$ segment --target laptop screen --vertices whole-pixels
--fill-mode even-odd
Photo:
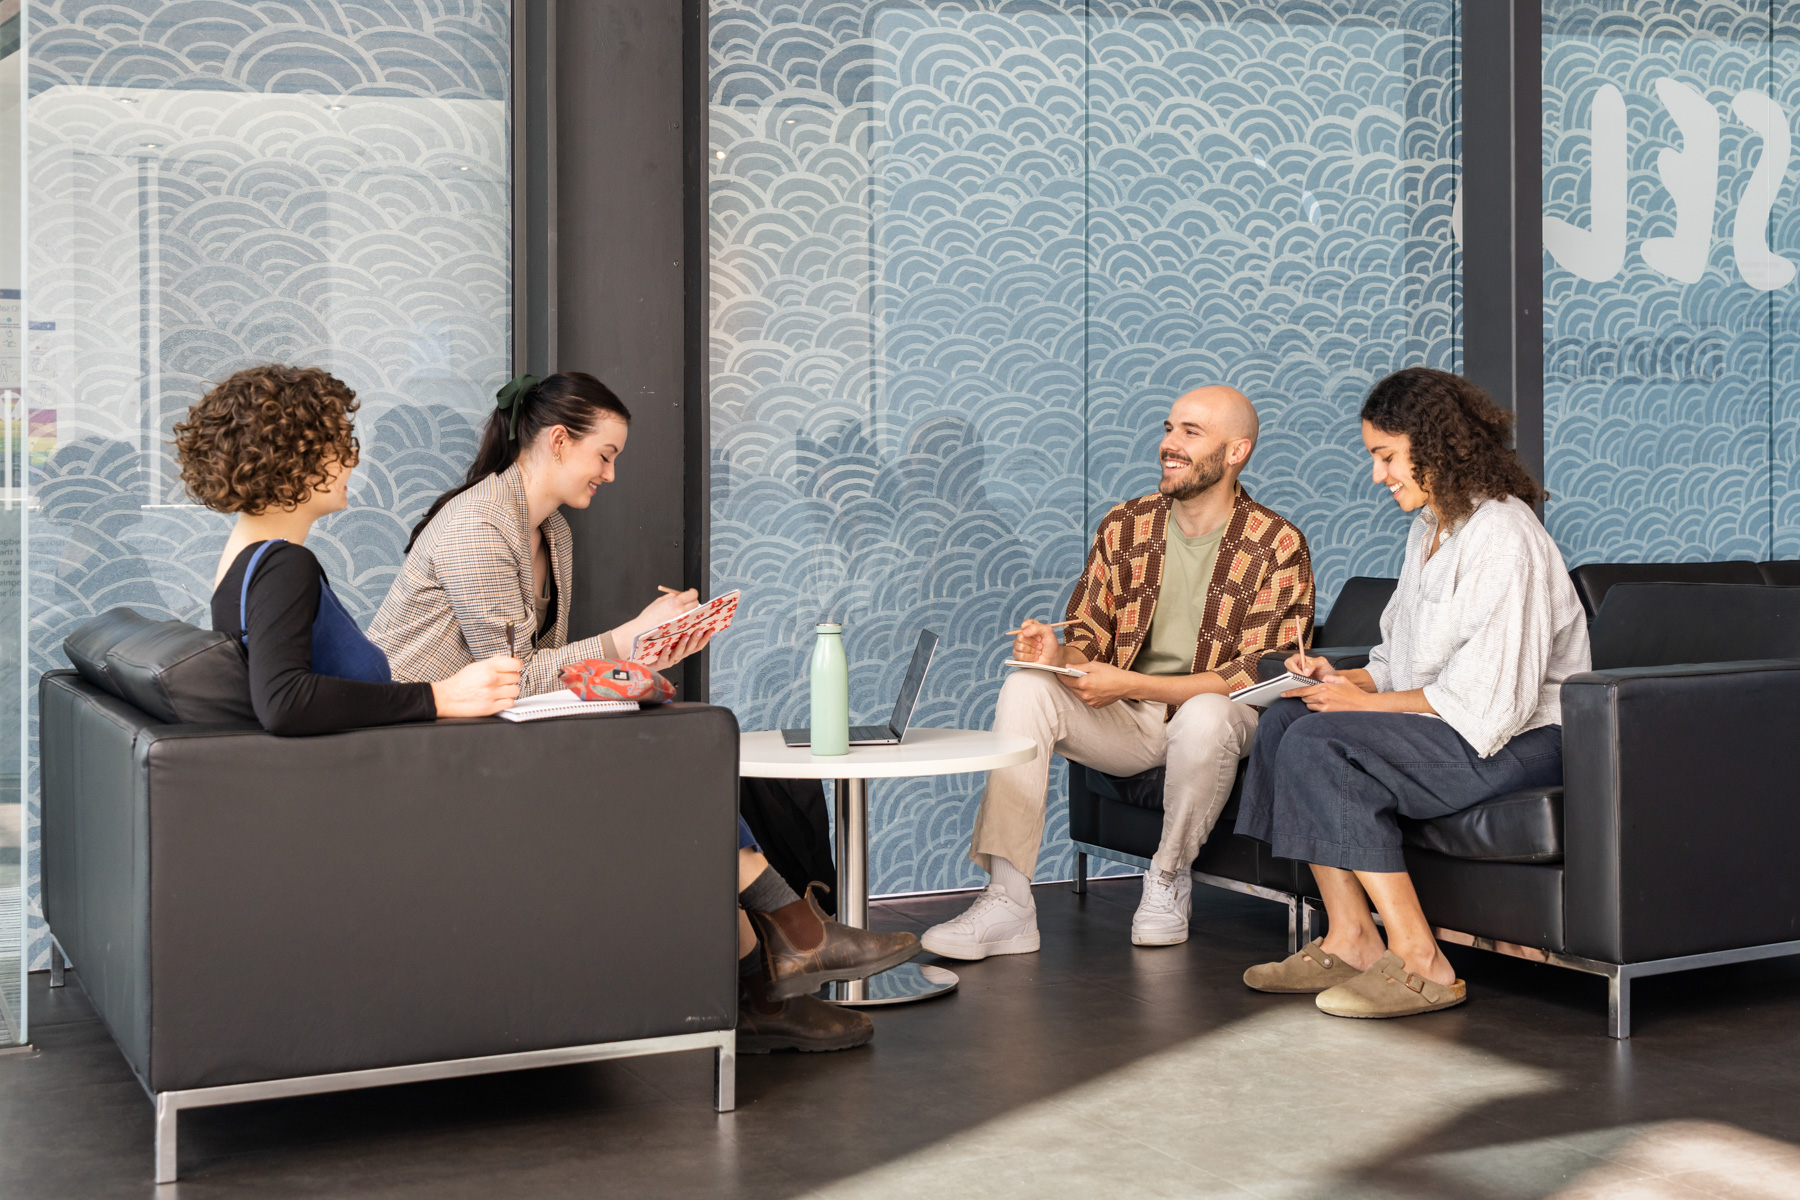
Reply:
[[[896,704],[889,724],[890,732],[897,737],[903,736],[908,728],[912,713],[922,689],[922,685],[939,639],[938,635],[928,630],[921,632],[897,698]]]

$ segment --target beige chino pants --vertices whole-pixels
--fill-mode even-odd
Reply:
[[[1043,832],[1051,754],[1055,753],[1112,775],[1127,776],[1166,764],[1163,835],[1153,862],[1158,869],[1174,871],[1190,867],[1228,799],[1240,759],[1249,753],[1259,712],[1217,694],[1202,694],[1189,700],[1165,723],[1165,704],[1123,700],[1096,710],[1087,706],[1052,673],[1019,669],[1002,685],[994,731],[1022,735],[1036,744],[1039,754],[1027,764],[990,772],[976,819],[970,858],[987,871],[993,854],[1004,857],[1028,877],[1033,876]]]

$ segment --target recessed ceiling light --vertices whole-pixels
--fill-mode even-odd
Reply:
[[[328,111],[342,111],[346,106],[339,104],[328,105]]]
[[[724,151],[719,151],[716,155],[717,158],[721,160],[725,158],[726,156]]]
[[[458,168],[461,171],[466,172],[471,169],[467,166],[462,166]]]

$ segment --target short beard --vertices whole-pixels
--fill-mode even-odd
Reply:
[[[1192,500],[1217,485],[1225,476],[1226,447],[1221,445],[1215,453],[1203,459],[1193,461],[1185,475],[1172,480],[1166,477],[1159,482],[1159,492],[1179,502]]]

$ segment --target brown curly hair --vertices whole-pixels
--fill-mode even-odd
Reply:
[[[359,406],[354,391],[324,370],[271,364],[237,371],[189,409],[187,420],[174,426],[176,453],[187,490],[199,503],[218,512],[257,515],[269,509],[290,509],[302,503],[328,478],[326,463],[355,466],[360,456],[351,418]]]
[[[1512,495],[1534,505],[1545,494],[1518,459],[1510,444],[1513,415],[1498,407],[1480,387],[1463,377],[1420,366],[1395,372],[1375,384],[1362,407],[1360,417],[1385,433],[1406,435],[1410,442],[1410,457],[1419,482],[1444,520],[1451,525],[1469,516],[1481,500]]]

